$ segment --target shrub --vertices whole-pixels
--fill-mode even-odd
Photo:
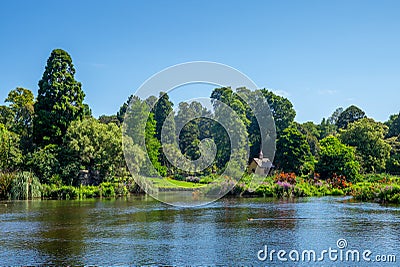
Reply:
[[[255,193],[260,196],[267,197],[273,197],[274,195],[274,189],[271,183],[262,183],[255,191]]]
[[[58,188],[54,191],[52,193],[53,199],[55,195],[57,198],[58,199],[66,199],[66,200],[70,199],[74,199],[78,198],[79,194],[78,189],[72,186],[67,186],[65,185]]]
[[[115,188],[114,186],[115,195],[118,196],[126,196],[128,194],[128,190],[126,186],[124,185],[126,184],[121,183],[118,183],[114,184]]]
[[[198,183],[200,182],[200,178],[198,177],[193,176],[189,176],[184,180],[187,182]]]
[[[184,181],[185,179],[185,177],[183,175],[179,174],[175,174],[173,177],[173,179],[180,181]]]
[[[10,199],[11,197],[10,193],[12,181],[16,178],[16,174],[14,173],[0,173],[0,199]]]
[[[99,187],[100,187],[100,197],[115,197],[116,194],[115,193],[114,184],[109,182],[105,182],[101,183]]]
[[[79,198],[82,199],[91,198],[95,198],[100,196],[100,191],[98,186],[80,186],[79,189]]]
[[[18,173],[16,177],[12,181],[10,191],[12,200],[13,199],[19,199],[19,200],[39,198],[41,197],[41,185],[38,179],[33,173],[29,172],[21,172],[23,173]]]

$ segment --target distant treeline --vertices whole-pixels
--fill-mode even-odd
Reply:
[[[154,176],[152,169],[145,165],[144,154],[148,155],[157,172],[163,176],[175,177],[180,176],[204,176],[223,172],[230,157],[230,143],[229,136],[222,126],[213,120],[213,112],[207,109],[200,102],[179,103],[179,108],[173,119],[168,121],[168,114],[173,111],[173,104],[166,93],[160,92],[159,97],[153,96],[143,100],[132,96],[121,106],[117,114],[101,116],[97,119],[92,116],[90,107],[84,103],[84,94],[81,83],[74,79],[75,69],[69,54],[61,49],[56,49],[51,52],[42,79],[38,82],[39,89],[36,98],[30,90],[23,88],[17,88],[9,92],[4,105],[0,106],[0,173],[9,173],[29,171],[38,177],[41,184],[79,185],[84,175],[91,184],[99,184],[103,182],[126,181],[132,178],[126,166],[122,145],[122,125],[128,109],[134,116],[146,118],[144,131],[140,131],[132,125],[129,130],[133,145],[132,151],[139,171],[143,176]],[[316,173],[324,180],[336,175],[345,176],[349,181],[359,179],[363,173],[381,173],[400,174],[400,114],[391,115],[387,122],[382,123],[366,117],[365,112],[354,105],[345,108],[337,108],[329,118],[324,118],[319,125],[312,122],[298,123],[294,121],[296,113],[291,102],[287,98],[277,95],[266,89],[258,90],[268,101],[276,126],[276,153],[273,161],[275,169],[311,177]],[[246,102],[239,96],[238,92],[251,92],[245,88],[234,89],[228,87],[215,89],[211,95],[215,107],[220,102],[224,103],[234,110],[240,120],[236,122],[243,130],[243,137],[249,140],[250,151],[249,160],[259,155],[261,134],[253,113]],[[199,143],[206,138],[213,139],[217,150],[216,158],[210,166],[199,172],[187,170],[183,172],[166,159],[161,140],[161,128],[167,121],[170,128],[182,130],[170,139],[177,144],[181,153],[191,160],[199,159],[200,155]],[[186,118],[199,117],[188,122]]]

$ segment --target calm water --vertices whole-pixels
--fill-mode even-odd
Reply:
[[[400,263],[400,207],[365,203],[354,203],[345,198],[311,198],[293,202],[262,199],[224,199],[206,206],[194,208],[181,208],[168,206],[148,197],[134,197],[123,200],[51,201],[30,201],[0,202],[0,265],[42,265],[178,265],[252,265],[261,266],[282,265],[274,255],[274,261],[259,261],[256,253],[267,245],[269,250],[299,250],[312,249],[318,252],[330,247],[337,249],[337,240],[344,237],[348,244],[347,249],[369,250],[373,252],[371,258],[378,254],[383,255],[395,254]],[[378,263],[329,261],[312,263],[316,266],[376,266]],[[398,266],[399,263],[385,263],[380,266]],[[287,265],[311,265],[306,263],[294,263],[290,261]]]

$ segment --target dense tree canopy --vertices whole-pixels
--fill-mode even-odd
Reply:
[[[75,73],[75,69],[70,56],[67,52],[61,49],[56,49],[51,52],[42,78],[39,82],[39,87],[37,101],[35,104],[34,131],[34,140],[39,146],[43,146],[47,144],[61,144],[63,138],[71,122],[83,117],[84,108],[82,103],[85,95],[81,88],[81,83],[76,81],[74,77]]]
[[[355,149],[340,142],[338,138],[333,136],[329,136],[321,140],[320,145],[319,160],[315,167],[315,171],[320,174],[321,178],[325,179],[333,177],[334,174],[343,175],[350,180],[355,180],[359,172],[360,164],[356,160]]]
[[[386,162],[389,157],[391,147],[383,140],[388,127],[379,122],[376,122],[372,119],[365,118],[349,124],[346,130],[342,131],[340,135],[340,139],[343,143],[356,148],[357,154],[361,160],[361,165],[364,172],[371,172],[384,171]]]
[[[391,138],[389,137],[399,136],[400,134],[400,112],[399,114],[395,114],[390,116],[389,121],[385,123],[388,127],[388,131],[386,137]]]
[[[71,152],[82,167],[92,173],[94,177],[99,177],[97,183],[103,180],[110,180],[114,177],[122,177],[127,175],[125,162],[122,149],[122,133],[117,125],[113,124],[103,124],[92,118],[79,121],[73,121],[70,126],[65,136],[64,141],[67,147]]]
[[[337,116],[334,112],[334,118],[338,117],[336,118],[338,119],[332,119],[332,122],[336,120],[336,126],[340,129],[346,129],[348,125],[349,124],[356,121],[366,117],[364,111],[363,111],[359,108],[353,105],[352,105],[345,110],[341,112],[341,110],[337,110],[339,111],[337,112],[341,114]]]
[[[30,90],[18,87],[9,92],[4,105],[0,105],[0,173],[31,171],[37,175],[41,183],[63,185],[79,184],[82,173],[89,173],[90,183],[97,184],[106,181],[125,181],[129,175],[127,167],[142,176],[202,176],[214,173],[220,174],[227,170],[228,162],[234,162],[227,175],[239,177],[245,166],[263,150],[274,148],[277,139],[274,163],[276,171],[293,172],[307,178],[319,173],[324,180],[340,174],[355,182],[360,173],[385,172],[400,175],[400,113],[392,115],[385,124],[366,118],[364,111],[353,105],[345,109],[338,108],[318,125],[312,122],[298,123],[294,121],[296,113],[290,100],[266,89],[250,90],[244,87],[234,89],[227,87],[215,88],[211,94],[212,106],[210,110],[197,101],[179,103],[178,109],[174,112],[172,102],[166,93],[142,99],[132,95],[122,105],[117,113],[93,118],[89,105],[83,103],[84,95],[80,82],[75,80],[75,69],[69,54],[61,49],[55,49],[51,53],[39,84],[38,95],[36,99]],[[199,162],[191,165],[191,161],[210,157],[215,152],[216,156],[205,169],[198,171]],[[273,115],[275,121],[262,128],[257,120],[258,116],[268,121]],[[188,168],[183,170],[175,166],[184,161]],[[272,158],[274,151],[263,151],[266,156]],[[269,140],[269,146],[260,143],[264,138]],[[130,159],[129,164],[125,162],[124,154]],[[248,156],[246,144],[251,149]],[[266,108],[265,99],[271,111]],[[239,145],[233,149],[234,142]]]
[[[275,163],[278,169],[282,169],[288,172],[294,172],[298,174],[309,171],[310,170],[305,169],[305,164],[308,161],[313,163],[309,144],[308,144],[306,136],[299,131],[295,125],[285,128],[277,141],[277,147]]]
[[[8,130],[6,128],[3,124],[0,124],[0,171],[6,172],[9,171],[13,171],[18,168],[22,161],[22,154],[19,148],[19,136],[15,133]]]
[[[270,109],[274,118],[278,138],[281,133],[293,122],[296,115],[296,113],[291,102],[287,98],[274,94],[273,92],[266,89],[262,89],[261,91],[266,98],[270,106]]]

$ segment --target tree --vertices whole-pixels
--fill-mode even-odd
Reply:
[[[340,135],[340,140],[345,144],[355,147],[357,155],[360,157],[362,167],[365,172],[371,172],[384,171],[386,162],[389,157],[391,147],[384,140],[384,136],[387,131],[387,126],[379,122],[375,122],[373,119],[363,118],[348,125],[347,130],[343,130]]]
[[[98,120],[99,120],[100,123],[106,124],[113,123],[117,125],[118,126],[119,126],[121,122],[120,121],[117,116],[118,115],[101,115]]]
[[[275,160],[275,164],[277,168],[287,172],[293,172],[297,174],[306,173],[312,170],[305,169],[307,162],[311,162],[313,166],[313,158],[310,151],[310,147],[307,141],[306,136],[297,129],[295,125],[292,125],[284,130],[277,141],[277,147]]]
[[[54,181],[59,178],[60,170],[60,163],[58,159],[58,156],[60,148],[57,145],[51,144],[39,149],[33,153],[28,155],[27,167],[32,170],[39,179],[41,183],[49,184],[59,181]]]
[[[12,109],[7,106],[3,105],[1,105],[0,108],[0,124],[3,124],[5,128],[9,129],[10,131],[12,127],[13,127],[15,114],[14,113]]]
[[[156,131],[155,135],[160,142],[161,140],[161,135],[162,129],[168,116],[172,111],[173,113],[173,104],[169,99],[169,95],[163,92],[160,92],[160,96],[153,109],[154,114],[154,118],[156,122]],[[168,129],[168,133],[171,134],[175,135],[175,129]],[[170,127],[175,127],[175,123],[171,123]]]
[[[301,124],[295,123],[299,131],[306,136],[306,139],[310,147],[310,150],[313,156],[317,155],[319,151],[319,141],[318,141],[320,134],[319,130],[317,125],[316,125],[312,122],[308,122]]]
[[[77,120],[72,122],[65,136],[64,141],[67,147],[70,151],[83,170],[88,170],[93,179],[93,183],[97,183],[115,178],[123,178],[127,175],[127,171],[122,148],[122,133],[118,126],[114,124],[102,124],[93,118],[81,120]]]
[[[216,164],[220,171],[236,180],[238,180],[243,173],[247,164],[249,155],[246,152],[246,147],[248,143],[248,135],[245,123],[239,113],[237,113],[229,107],[225,105],[216,105],[214,118],[216,122],[212,131],[213,137],[216,147]]]
[[[189,159],[194,160],[200,157],[199,144],[202,139],[211,137],[210,128],[210,121],[205,118],[201,118],[201,116],[206,116],[210,115],[206,108],[203,107],[200,102],[194,101],[189,104],[185,102],[180,102],[178,112],[175,118],[175,122],[177,131],[180,129],[180,132],[177,132],[177,135],[179,135],[179,146],[182,153],[186,155]]]
[[[14,120],[12,126],[12,131],[20,135],[21,139],[21,148],[25,151],[31,148],[31,140],[33,128],[32,122],[34,113],[34,98],[33,94],[30,90],[23,88],[19,87],[9,92],[8,96],[5,101],[10,103],[10,108],[14,115]]]
[[[399,114],[395,114],[390,116],[389,121],[385,123],[388,127],[388,132],[386,136],[388,138],[400,135],[400,112]]]
[[[340,116],[343,112],[343,108],[341,107],[338,108],[334,111],[330,117],[328,117],[327,122],[330,124],[336,124],[338,121]]]
[[[154,114],[150,112],[150,108],[146,101],[143,101],[136,96],[130,96],[126,105],[128,108],[124,111],[123,135],[131,138],[134,144],[146,150],[150,162],[146,161],[143,164],[139,174],[146,176],[157,176],[156,170],[160,173],[166,173],[165,169],[159,162],[159,155],[161,147],[159,140],[155,137],[156,129],[156,122],[154,119]],[[156,171],[150,166],[152,164]]]
[[[340,114],[337,119],[336,124],[336,126],[340,129],[346,129],[348,125],[349,124],[356,121],[366,117],[365,112],[363,111],[359,108],[353,105],[352,105],[342,112]]]
[[[343,112],[343,108],[339,107],[333,112],[331,116],[326,119],[324,117],[321,122],[318,126],[319,134],[318,140],[320,140],[330,135],[335,135],[337,132],[338,127],[337,126],[338,121],[340,116]]]
[[[22,154],[19,148],[19,144],[20,140],[18,135],[6,129],[6,127],[2,124],[0,124],[0,171],[5,172],[15,171],[22,162]]]
[[[293,122],[296,115],[296,113],[291,102],[287,98],[274,94],[273,92],[266,89],[261,89],[262,93],[266,98],[275,121],[277,137],[279,138],[279,136],[283,131],[285,129]]]
[[[356,159],[355,153],[355,149],[340,142],[339,138],[332,136],[328,136],[321,140],[320,145],[319,159],[315,167],[315,171],[320,174],[320,177],[324,179],[332,178],[334,174],[343,175],[350,180],[353,181],[357,178],[359,172],[360,166],[359,162]]]
[[[48,144],[61,144],[62,139],[72,121],[82,118],[84,111],[84,107],[82,103],[85,95],[81,88],[81,83],[76,81],[74,77],[75,73],[75,69],[69,54],[63,50],[55,48],[52,52],[47,62],[43,76],[39,83],[39,87],[37,101],[35,105],[36,116],[34,118],[34,140],[36,144],[43,147]]]
[[[318,126],[320,132],[320,136],[319,139],[322,139],[330,135],[335,135],[337,131],[337,126],[328,122],[328,119],[323,118],[321,122]]]
[[[390,156],[386,163],[386,172],[387,172],[394,175],[399,175],[400,173],[400,135],[398,136],[392,137],[385,140],[391,147]]]
[[[119,111],[118,111],[116,116],[120,123],[123,123],[126,112],[128,109],[129,104],[134,96],[132,95],[130,96],[129,96],[128,100],[124,103],[123,104],[120,108]]]

